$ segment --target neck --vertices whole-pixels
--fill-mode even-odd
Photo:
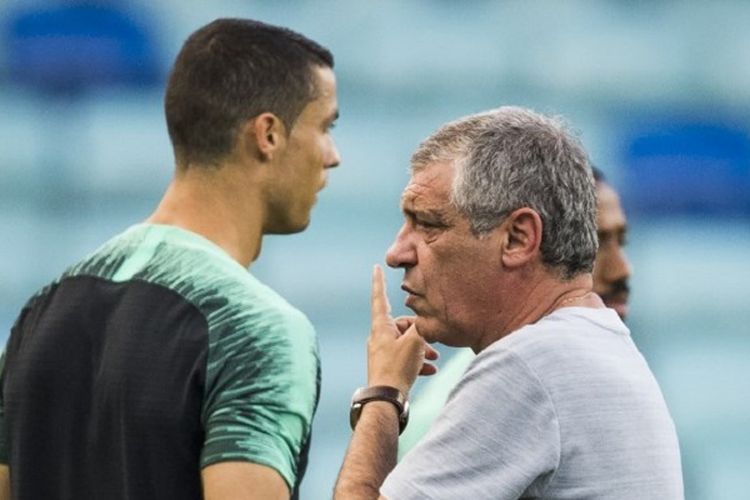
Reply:
[[[593,281],[590,273],[583,274],[567,281],[562,281],[553,274],[543,269],[535,279],[528,275],[520,276],[516,283],[504,289],[503,298],[504,311],[498,317],[497,328],[491,329],[479,342],[474,348],[475,352],[479,352],[495,341],[527,325],[535,323],[552,312],[563,307],[578,307],[601,308],[605,306],[597,295],[593,293]]]
[[[264,211],[260,190],[257,183],[248,182],[242,174],[243,168],[236,165],[227,164],[219,167],[207,167],[195,166],[178,170],[156,210],[145,222],[170,225],[182,228],[200,235],[215,243],[243,266],[248,267],[258,256],[261,248]]]

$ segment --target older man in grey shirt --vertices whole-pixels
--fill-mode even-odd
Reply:
[[[388,477],[380,492],[389,498],[455,498],[467,494],[474,498],[584,498],[661,499],[682,497],[679,455],[674,429],[657,383],[614,310],[564,306],[538,321],[500,339],[481,352],[467,370],[432,429]]]
[[[368,386],[354,393],[352,421],[356,428],[336,486],[336,498],[447,499],[504,499],[527,498],[573,499],[602,498],[674,499],[683,497],[679,449],[674,426],[656,381],[615,311],[606,308],[592,288],[592,266],[597,247],[594,184],[585,152],[559,121],[519,108],[502,108],[448,123],[420,145],[412,160],[412,177],[401,200],[406,221],[386,257],[389,265],[405,269],[402,287],[408,294],[405,304],[417,314],[413,320],[392,320],[379,269],[373,279],[372,326],[368,347]],[[436,356],[424,341],[471,347],[478,354],[426,437],[395,467],[397,434],[406,422],[406,396],[417,375],[435,372],[429,361]]]

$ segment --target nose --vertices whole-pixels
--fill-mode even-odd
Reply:
[[[393,268],[408,267],[416,265],[417,261],[417,256],[415,247],[409,238],[409,229],[405,223],[398,232],[394,241],[388,249],[386,253],[386,262],[388,266]]]
[[[632,272],[632,268],[623,247],[616,243],[608,254],[608,257],[604,263],[604,267],[603,271],[608,281],[616,281],[630,278]]]
[[[629,279],[632,273],[632,266],[623,248],[619,246],[617,256],[618,265],[621,269],[621,273],[624,278]]]
[[[331,142],[325,162],[326,168],[333,168],[337,167],[340,163],[340,155],[333,139],[331,139]]]

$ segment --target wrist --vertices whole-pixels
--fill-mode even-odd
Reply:
[[[352,430],[354,430],[365,405],[376,402],[388,403],[393,409],[398,419],[399,429],[399,434],[404,430],[408,422],[409,412],[409,404],[405,393],[394,386],[380,385],[358,388],[353,394],[350,411],[350,423]],[[378,405],[383,407],[386,405]]]
[[[368,377],[368,383],[367,387],[391,387],[397,389],[404,397],[404,399],[408,399],[409,392],[413,384],[402,380],[394,380],[393,377],[379,377]]]

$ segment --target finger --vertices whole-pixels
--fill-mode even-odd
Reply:
[[[432,361],[437,360],[439,357],[439,352],[431,346],[429,344],[425,343],[425,359]]]
[[[401,316],[397,318],[396,317],[395,322],[401,334],[405,333],[408,328],[413,324],[416,319],[416,316]]]
[[[419,333],[416,327],[416,316],[400,316],[395,320],[401,334],[404,335],[408,331],[413,328],[414,332],[413,333],[423,341],[424,354],[425,359],[432,361],[437,360],[440,356],[439,352],[428,343],[424,339]],[[401,327],[403,322],[404,326],[408,321],[409,325],[405,328]]]
[[[388,319],[390,312],[390,305],[385,290],[385,281],[382,269],[379,265],[375,265],[373,270],[372,281],[371,312],[373,322],[384,318]]]
[[[421,368],[419,374],[419,375],[424,376],[430,376],[435,374],[438,372],[438,368],[434,365],[429,363],[424,363]]]

